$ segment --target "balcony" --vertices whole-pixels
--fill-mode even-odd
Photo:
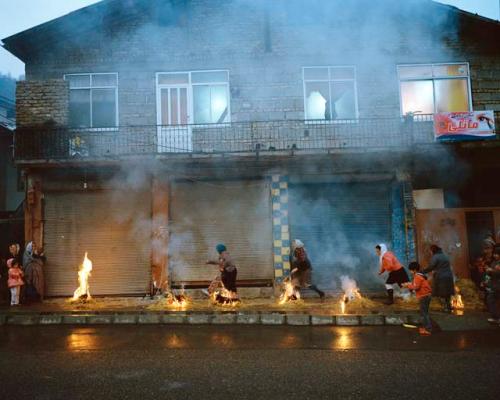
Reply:
[[[176,155],[182,157],[212,154],[277,154],[285,152],[297,152],[321,153],[354,149],[363,150],[390,148],[407,148],[420,144],[430,144],[434,142],[432,115],[419,115],[412,118],[381,118],[327,121],[288,120],[255,122],[238,122],[227,124],[158,126],[122,126],[114,128],[97,128],[76,129],[59,127],[30,129],[18,129],[15,136],[15,159],[20,162],[77,161],[108,159],[120,159],[128,156],[147,155],[158,155],[169,157]],[[495,115],[498,125],[499,114]]]

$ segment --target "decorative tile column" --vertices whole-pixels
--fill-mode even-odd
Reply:
[[[414,210],[411,180],[409,174],[398,173],[397,178],[392,184],[391,193],[392,225],[392,248],[399,260],[407,266],[411,261],[415,260]]]
[[[271,175],[271,189],[273,228],[273,260],[276,283],[281,283],[284,277],[289,276],[290,272],[290,239],[288,213],[288,177],[281,175]]]

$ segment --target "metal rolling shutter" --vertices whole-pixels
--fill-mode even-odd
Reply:
[[[45,193],[44,237],[47,262],[45,273],[48,296],[71,296],[77,286],[77,272],[86,251],[94,266],[90,280],[90,290],[92,295],[143,294],[148,291],[150,279],[150,222],[151,208],[150,193],[99,191]]]
[[[217,267],[204,264],[208,258],[216,259],[215,244],[225,243],[238,268],[238,280],[273,279],[272,250],[272,229],[270,191],[267,182],[249,181],[245,182],[178,182],[173,184],[171,200],[171,231],[169,247],[169,268],[173,283],[195,281],[211,281],[218,272]]]
[[[290,185],[290,227],[292,239],[299,238],[304,242],[313,266],[313,280],[321,287],[328,289],[339,289],[340,275],[347,275],[356,280],[362,289],[371,288],[380,285],[380,279],[377,275],[378,261],[374,252],[374,246],[378,243],[390,244],[391,232],[390,185],[389,181],[364,183],[335,183]]]

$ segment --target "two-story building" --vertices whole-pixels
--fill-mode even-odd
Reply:
[[[364,290],[381,287],[374,245],[386,242],[405,264],[416,257],[414,190],[435,189],[443,196],[442,207],[486,207],[500,226],[498,174],[500,168],[498,140],[469,143],[437,143],[433,135],[433,114],[438,112],[484,110],[500,111],[499,23],[427,0],[391,1],[231,0],[216,2],[204,0],[106,0],[4,39],[4,47],[26,63],[26,80],[17,87],[16,160],[27,176],[26,239],[43,243],[47,257],[47,294],[69,296],[75,288],[76,270],[86,250],[94,263],[92,289],[94,294],[139,294],[164,284],[203,286],[218,272],[205,264],[217,243],[224,242],[237,261],[239,285],[269,287],[290,273],[290,241],[298,237],[306,244],[319,286],[335,291],[343,274],[355,278]],[[464,246],[455,270],[461,276],[468,275]],[[439,215],[421,219],[426,232],[428,223],[441,219],[445,209]],[[466,227],[453,225],[458,232]]]

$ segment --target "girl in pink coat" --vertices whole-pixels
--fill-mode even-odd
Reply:
[[[8,272],[8,286],[11,292],[11,306],[18,305],[19,303],[20,290],[22,285],[24,285],[23,279],[23,272],[20,268],[18,260],[14,258],[7,260],[7,265],[9,269]]]

